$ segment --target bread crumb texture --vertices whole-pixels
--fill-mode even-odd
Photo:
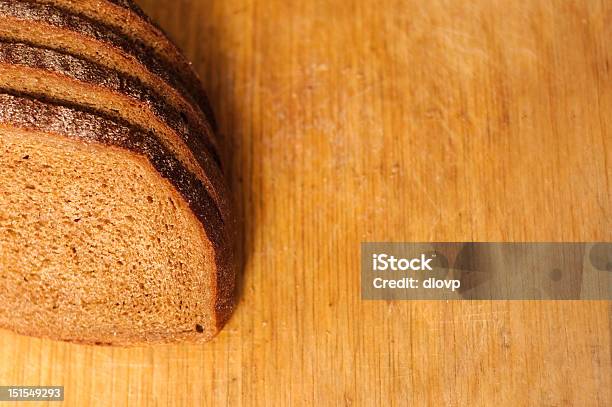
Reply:
[[[210,339],[217,331],[215,311],[216,277],[214,248],[204,233],[200,223],[170,182],[160,176],[146,159],[125,150],[55,135],[2,127],[0,134],[0,215],[0,326],[24,334],[62,339],[75,342],[119,345],[184,340],[201,341]]]

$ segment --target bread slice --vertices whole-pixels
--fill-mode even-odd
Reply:
[[[190,171],[197,175],[226,215],[228,203],[223,199],[226,195],[222,174],[218,166],[219,160],[215,147],[207,138],[201,136],[201,132],[206,131],[195,123],[191,123],[171,106],[134,78],[85,60],[51,50],[26,45],[0,41],[0,89],[36,95],[44,95],[51,98],[89,107],[126,121],[131,124],[153,131]]]
[[[173,64],[176,68],[181,77],[185,78],[187,86],[196,89],[202,89],[200,80],[192,65],[184,56],[179,49],[155,23],[131,0],[37,0],[38,3],[53,5],[58,8],[107,24],[136,42],[140,42],[154,51],[156,56],[167,64]],[[214,130],[216,126],[210,105],[205,94],[201,92],[198,96],[201,105]]]
[[[216,204],[197,177],[183,165],[158,137],[88,112],[18,95],[0,94],[0,266],[0,326],[24,334],[84,343],[122,345],[182,341],[206,341],[215,335],[231,313],[234,278],[230,232]]]
[[[155,56],[155,52],[143,43],[131,40],[107,25],[51,6],[24,1],[12,0],[0,0],[0,38],[37,45],[77,56],[135,77],[164,97],[178,110],[182,112],[193,121],[199,121],[201,125],[208,128],[207,135],[211,139],[216,138],[209,121],[205,119],[208,107],[206,99],[199,83],[186,85],[174,64],[166,63]]]

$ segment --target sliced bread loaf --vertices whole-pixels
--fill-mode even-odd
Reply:
[[[132,40],[121,32],[104,23],[51,6],[20,0],[0,0],[0,38],[41,46],[77,56],[135,77],[164,97],[177,109],[194,121],[199,121],[202,126],[209,127],[209,137],[215,137],[212,130],[208,103],[199,83],[184,77],[174,63],[159,59],[149,46],[137,40]]]
[[[218,164],[219,158],[213,140],[202,134],[208,131],[184,117],[154,92],[141,83],[137,79],[97,64],[52,50],[16,43],[10,43],[0,40],[0,89],[35,95],[43,95],[47,98],[85,106],[108,115],[116,117],[138,127],[152,131],[192,173],[196,174],[221,208],[224,215],[228,212],[225,187]]]
[[[136,42],[141,42],[154,51],[157,57],[169,64],[173,64],[190,87],[200,89],[200,81],[197,74],[192,65],[184,56],[173,42],[169,40],[161,28],[156,25],[133,1],[129,0],[37,0],[37,3],[48,4],[91,19],[107,24]],[[215,129],[213,114],[205,94],[199,93],[200,103],[212,124]]]
[[[230,233],[217,204],[198,177],[193,174],[159,136],[75,107],[69,107],[14,94],[0,94],[0,326],[25,334],[84,343],[123,345],[160,342],[208,340],[217,332],[231,313],[234,278]]]

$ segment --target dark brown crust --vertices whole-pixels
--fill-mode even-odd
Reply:
[[[106,7],[113,13],[116,20],[107,18],[101,14],[93,14],[84,0],[35,0],[39,3],[49,4],[59,8],[65,9],[72,13],[92,19],[111,26],[133,40],[142,42],[157,50],[157,56],[168,64],[174,64],[176,68],[189,86],[202,86],[198,75],[193,66],[183,54],[179,47],[173,42],[163,29],[157,24],[136,4],[130,0],[106,0]],[[214,132],[218,131],[215,118],[206,94],[202,93],[201,109],[208,119]],[[142,37],[132,34],[140,30],[130,32],[129,28],[137,27],[143,29],[155,38],[155,45],[151,43]],[[125,22],[126,26],[116,21]],[[99,0],[88,0],[92,1],[102,2]],[[99,7],[103,7],[100,3]]]
[[[217,274],[216,279],[217,290],[215,308],[217,327],[220,329],[233,310],[233,295],[235,272],[229,231],[216,204],[200,180],[183,166],[163,145],[153,134],[120,124],[113,120],[69,107],[38,101],[26,97],[0,93],[0,122],[18,128],[67,136],[87,142],[94,142],[125,149],[146,157],[160,174],[171,182],[187,203],[201,224],[214,249]]]
[[[214,148],[205,137],[200,137],[197,130],[193,128],[193,124],[187,123],[174,108],[167,104],[151,90],[146,87],[136,79],[104,67],[73,56],[42,48],[16,43],[9,43],[0,41],[0,64],[7,64],[13,66],[22,66],[37,70],[41,70],[75,80],[93,87],[100,87],[112,92],[123,98],[127,97],[146,105],[151,112],[170,127],[181,137],[187,147],[191,151],[209,179],[215,195],[219,199],[218,203],[225,218],[227,207],[225,187],[222,174],[218,166],[219,157]],[[211,160],[210,155],[216,160]]]
[[[148,70],[176,89],[185,97],[197,103],[201,110],[207,117],[210,123],[214,122],[211,116],[212,112],[200,82],[196,77],[185,78],[176,71],[175,66],[169,63],[165,63],[156,57],[154,51],[145,44],[139,41],[130,39],[118,33],[111,27],[98,21],[82,16],[70,13],[52,6],[37,4],[29,1],[7,0],[0,0],[0,15],[12,16],[14,18],[25,21],[33,21],[76,33],[82,36],[101,42],[134,59]],[[183,83],[184,79],[189,83]]]
[[[134,1],[130,0],[106,0],[107,2],[124,9],[138,16],[142,20],[149,25],[155,30],[168,39],[168,40],[172,46],[178,48],[169,38],[163,29],[152,20]]]
[[[143,19],[148,23],[153,24],[152,20],[151,20],[137,4],[130,0],[106,0],[109,2],[129,10],[135,13]],[[157,25],[154,26],[158,29]]]
[[[34,69],[44,70],[96,86],[102,87],[121,94],[146,104],[153,113],[180,134],[187,145],[194,151],[202,151],[198,159],[204,162],[208,161],[208,156],[204,153],[209,153],[218,165],[220,159],[216,148],[208,138],[198,133],[207,131],[203,128],[198,128],[197,124],[189,121],[188,118],[183,118],[177,110],[170,105],[164,102],[164,99],[137,79],[100,65],[77,57],[56,51],[20,43],[7,42],[0,39],[0,63],[25,66]]]

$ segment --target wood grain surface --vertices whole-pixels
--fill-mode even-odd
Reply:
[[[125,349],[73,345],[0,333],[0,384],[65,385],[66,405],[85,406],[157,405],[162,406],[235,405],[612,406],[610,302],[453,301],[449,302],[365,301],[360,300],[359,254],[361,241],[610,241],[612,237],[610,184],[612,155],[612,3],[608,0],[478,1],[228,0],[140,1],[141,5],[165,28],[194,62],[208,90],[226,146],[224,153],[242,227],[240,247],[244,260],[239,306],[227,327],[210,345],[183,345]]]

